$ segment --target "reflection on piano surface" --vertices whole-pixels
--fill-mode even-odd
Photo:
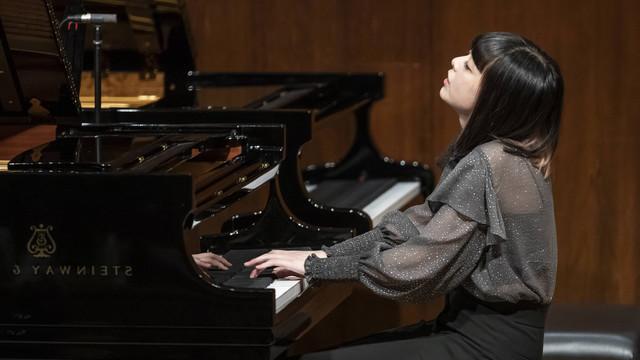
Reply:
[[[110,76],[128,70],[163,80],[164,87],[158,100],[137,108],[105,110],[100,124],[91,124],[92,111],[75,112],[67,106],[61,116],[44,118],[2,108],[1,122],[44,121],[58,124],[56,139],[15,156],[0,175],[0,247],[0,265],[9,271],[1,272],[0,358],[212,358],[276,358],[350,294],[349,284],[309,284],[304,280],[273,279],[269,273],[251,281],[241,263],[273,248],[320,248],[369,230],[389,210],[401,208],[416,195],[425,194],[432,188],[432,174],[425,165],[382,158],[369,136],[369,114],[372,105],[384,95],[382,74],[238,74],[195,72],[180,1],[55,1],[21,1],[35,10],[40,5],[47,15],[30,19],[55,33],[54,9],[59,16],[69,9],[118,13],[122,23],[105,27],[105,62]],[[318,127],[340,118],[351,113],[357,122],[354,142],[341,161],[302,168],[299,155]],[[81,77],[82,64],[92,64],[90,47],[82,47],[83,28],[66,31],[62,37],[68,48],[53,58],[63,65],[52,68],[56,79],[65,80],[49,92],[63,91],[58,101],[69,103],[68,92]],[[227,256],[234,265],[229,271],[203,270],[194,264],[190,254],[207,250]],[[20,40],[0,26],[1,32],[11,40],[2,53],[10,62],[25,55]],[[29,73],[13,72],[12,87],[27,100],[38,95],[21,84],[34,82]],[[55,99],[42,104],[55,109]],[[25,53],[38,59],[39,52]]]

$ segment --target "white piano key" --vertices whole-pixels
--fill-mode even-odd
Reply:
[[[294,300],[301,294],[305,291],[308,286],[307,280],[303,279],[275,279],[266,289],[275,289],[276,305],[276,313],[278,313]]]
[[[409,181],[407,182],[399,182],[397,183],[365,207],[363,211],[371,217],[373,225],[374,226],[378,225],[385,214],[391,211],[399,209],[406,205],[407,203],[420,194],[420,181]]]

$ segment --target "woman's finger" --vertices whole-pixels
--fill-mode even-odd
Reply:
[[[205,262],[200,260],[199,258],[194,257],[194,260],[197,265],[202,268],[208,269],[211,268],[211,264]]]
[[[250,272],[250,277],[253,278],[257,277],[264,269],[276,266],[279,264],[273,260],[268,260],[255,266],[251,273]]]
[[[263,270],[267,268],[276,266],[280,265],[277,260],[271,259],[256,265],[255,268],[258,269]]]
[[[224,264],[216,259],[212,259],[211,262],[212,266],[213,266],[220,269],[224,270],[228,270],[229,268]]]
[[[253,268],[249,276],[250,278],[254,278],[258,277],[262,270],[255,268]]]
[[[258,263],[266,261],[270,259],[286,259],[289,254],[293,253],[293,251],[285,250],[272,250],[268,252],[246,262],[244,264],[247,268],[255,265]]]
[[[266,254],[264,254],[252,259],[245,262],[244,264],[246,267],[250,267],[262,262],[265,261],[266,258],[268,258],[268,253]]]
[[[227,259],[220,255],[216,254],[212,254],[218,261],[226,266],[232,266],[232,265]]]
[[[212,253],[201,253],[199,254],[195,254],[192,256],[197,265],[205,269],[217,268],[223,270],[229,270],[230,263],[220,256]]]
[[[219,255],[212,253],[200,253],[198,254],[194,254],[192,255],[194,259],[199,259],[197,260],[209,262],[213,260],[216,260],[221,262],[228,266],[232,265],[223,257]]]
[[[248,267],[254,266],[258,264],[263,263],[270,260],[275,259],[282,257],[281,255],[275,254],[271,252],[267,253],[259,256],[244,263],[245,266]]]

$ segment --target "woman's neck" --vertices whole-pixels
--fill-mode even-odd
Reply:
[[[467,114],[459,114],[459,123],[462,129],[464,129],[468,122],[470,116]]]

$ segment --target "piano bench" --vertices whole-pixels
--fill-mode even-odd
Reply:
[[[592,360],[605,360],[640,359],[640,308],[621,305],[572,305],[559,304],[550,306],[545,330],[543,356],[543,360],[567,360],[571,359]]]

